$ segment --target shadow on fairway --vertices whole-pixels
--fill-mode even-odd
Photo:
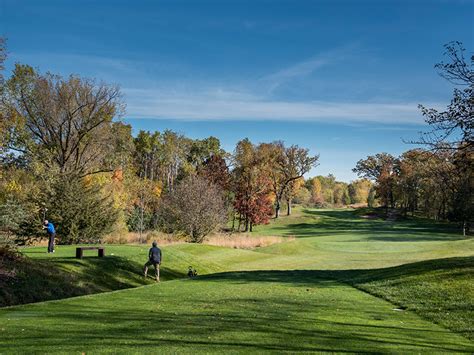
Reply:
[[[349,209],[344,210],[304,210],[305,215],[313,217],[314,222],[296,223],[283,226],[274,226],[273,229],[284,235],[291,235],[299,237],[312,237],[343,234],[347,234],[360,235],[362,240],[371,240],[392,242],[441,241],[460,240],[465,239],[457,228],[451,224],[434,222],[435,221],[418,218],[410,218],[393,221],[388,221],[380,218],[372,219],[367,219],[363,218],[363,211]]]
[[[213,274],[203,276],[198,279],[207,280],[220,280],[228,282],[240,283],[259,282],[270,282],[287,283],[297,286],[312,286],[316,284],[319,286],[330,286],[335,282],[343,282],[351,284],[364,283],[376,281],[385,281],[401,277],[418,276],[429,273],[457,270],[456,276],[465,276],[472,275],[474,268],[474,256],[469,257],[459,257],[430,260],[402,265],[393,267],[374,269],[329,270],[270,270],[227,272]]]
[[[25,258],[10,265],[3,265],[4,269],[12,271],[12,277],[6,278],[0,278],[0,307],[50,300],[54,300],[83,295],[112,291],[145,285],[154,281],[150,278],[145,280],[142,273],[143,265],[125,258],[116,256],[107,256],[103,258],[89,257],[78,259],[71,257],[57,257],[49,260]],[[159,271],[163,280],[181,278],[186,275],[164,267]],[[154,272],[153,267],[149,273],[151,276]]]
[[[206,352],[315,352],[319,351],[379,353],[458,352],[474,352],[474,348],[469,341],[415,317],[412,312],[472,339],[472,298],[467,293],[471,289],[463,285],[471,280],[474,272],[474,257],[456,257],[418,262],[389,268],[337,270],[268,270],[225,272],[140,288],[132,290],[0,310],[1,333],[0,346],[6,353],[23,352],[101,352],[112,351],[140,353]],[[141,275],[142,265],[139,260],[109,255],[104,258],[89,257],[79,260],[56,253],[53,259],[33,258],[19,268],[20,282],[3,287],[0,280],[0,303],[13,296],[2,292],[14,289],[14,302],[23,303],[55,299],[127,288],[149,284]],[[381,219],[365,219],[357,210],[308,210],[304,222],[283,226],[276,224],[272,228],[288,234],[305,237],[354,234],[354,240],[413,241],[454,240],[462,238],[450,233],[452,226],[419,220],[388,221]],[[186,278],[184,274],[164,267],[160,270],[163,279]],[[392,306],[358,291],[358,290],[392,302]],[[403,308],[406,313],[392,308]]]
[[[8,328],[12,335],[6,351],[20,345],[22,350],[33,349],[38,352],[46,352],[53,348],[62,352],[85,351],[97,352],[118,349],[123,352],[216,352],[283,351],[287,352],[316,351],[381,353],[388,352],[422,352],[474,351],[471,343],[440,328],[432,327],[407,315],[393,311],[352,290],[341,282],[388,280],[408,272],[414,275],[456,268],[466,272],[474,266],[474,257],[436,260],[389,268],[372,270],[318,271],[305,270],[229,272],[210,275],[179,283],[140,288],[129,293],[117,293],[91,298],[82,298],[4,311],[9,319],[19,319],[18,325],[24,332]],[[305,286],[303,290],[284,286]]]
[[[203,276],[202,281],[223,281],[236,284],[269,283],[269,289],[272,283],[279,284],[287,284],[293,287],[302,287],[309,291],[340,287],[341,283],[346,284],[377,297],[390,302],[397,308],[412,310],[430,321],[442,324],[446,327],[464,335],[467,339],[474,339],[474,333],[472,328],[473,300],[468,294],[472,288],[472,275],[474,275],[474,256],[430,260],[393,267],[375,269],[343,270],[318,270],[262,271],[228,272]],[[448,322],[445,315],[449,315]]]
[[[200,352],[224,353],[229,351],[246,352],[288,352],[317,351],[378,353],[398,350],[446,352],[451,351],[469,351],[473,349],[452,339],[445,339],[446,331],[439,329],[427,329],[397,325],[390,325],[385,312],[370,310],[362,312],[376,324],[371,324],[356,318],[351,321],[327,319],[334,305],[328,304],[311,304],[307,302],[284,299],[280,301],[254,298],[225,298],[225,306],[218,304],[220,308],[209,306],[209,300],[201,295],[196,295],[192,307],[182,306],[178,308],[171,304],[165,304],[165,309],[157,311],[143,309],[143,302],[118,309],[110,305],[68,305],[67,310],[56,309],[56,305],[52,305],[53,313],[43,315],[42,320],[55,325],[49,326],[47,338],[40,327],[23,326],[28,330],[17,335],[16,347],[8,346],[6,350],[16,348],[42,351],[49,350],[52,342],[56,351],[68,352],[79,351],[101,352],[120,349],[119,352],[149,352],[153,353]],[[338,311],[343,314],[361,313],[356,304],[340,304]],[[60,337],[61,329],[59,323],[68,325],[67,337]],[[326,318],[317,316],[322,313],[326,314]]]

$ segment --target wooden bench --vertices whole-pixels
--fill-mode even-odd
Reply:
[[[105,248],[103,247],[77,247],[76,250],[76,258],[81,259],[82,259],[84,250],[98,250],[98,257],[104,257],[105,253]]]

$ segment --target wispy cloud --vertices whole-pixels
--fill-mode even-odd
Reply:
[[[352,43],[350,44],[320,53],[308,59],[292,64],[287,67],[266,75],[260,78],[259,82],[264,85],[268,85],[269,92],[273,91],[279,87],[295,79],[306,78],[321,68],[330,65],[335,64],[354,52],[358,47],[358,43]]]
[[[260,81],[265,82],[272,83],[273,86],[277,86],[291,79],[299,77],[303,77],[308,75],[312,73],[316,70],[320,68],[329,63],[329,58],[325,57],[318,57],[305,61],[301,62],[276,72],[263,77]]]
[[[294,79],[306,79],[322,67],[331,65],[343,60],[345,56],[349,56],[358,45],[348,45],[299,62],[254,80],[232,81],[225,83],[212,82],[212,79],[201,81],[192,78],[184,79],[178,76],[158,84],[143,68],[149,68],[155,75],[160,72],[169,72],[171,67],[157,63],[141,63],[134,60],[72,54],[54,54],[39,56],[45,62],[53,56],[60,63],[64,63],[63,71],[75,72],[69,67],[80,63],[80,67],[91,68],[91,74],[107,79],[120,82],[129,88],[122,89],[126,95],[127,109],[127,118],[167,119],[186,120],[277,120],[345,123],[422,124],[423,119],[417,107],[417,102],[402,102],[394,103],[380,98],[375,102],[369,99],[365,102],[340,99],[331,101],[317,100],[298,100],[297,98],[277,97],[271,92],[278,87],[295,85]],[[175,65],[173,72],[178,73],[182,69]],[[431,107],[441,107],[441,105],[427,104]],[[28,55],[19,55],[23,60]]]
[[[320,101],[299,102],[283,101],[274,101],[263,98],[237,92],[227,92],[223,90],[210,91],[202,93],[182,93],[157,90],[152,91],[147,90],[125,89],[128,104],[127,117],[133,118],[197,120],[285,120],[345,123],[359,123],[368,122],[386,124],[422,124],[423,120],[415,102],[395,103],[326,102]]]
[[[182,73],[186,68],[180,63],[176,61],[171,63],[164,59],[154,57],[152,61],[141,59],[94,55],[77,53],[43,52],[11,52],[9,58],[9,66],[12,67],[14,62],[27,63],[32,63],[42,71],[49,71],[67,76],[67,75],[80,73],[82,76],[101,79],[109,83],[127,86],[132,85],[142,87],[148,87],[153,86],[156,82],[156,75],[161,78]]]

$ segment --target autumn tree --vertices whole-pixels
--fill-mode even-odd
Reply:
[[[466,51],[461,42],[451,42],[445,45],[446,50],[445,54],[449,61],[434,65],[440,75],[454,85],[453,96],[450,103],[444,111],[439,111],[435,109],[430,109],[420,105],[422,113],[431,130],[423,135],[419,142],[433,150],[444,150],[449,149],[455,151],[453,161],[456,170],[455,177],[458,185],[454,189],[455,203],[452,210],[452,219],[462,221],[464,235],[473,222],[472,218],[473,204],[472,188],[474,178],[472,154],[474,149],[474,54],[468,59],[464,58]]]
[[[375,187],[372,185],[369,191],[367,198],[367,203],[368,207],[372,208],[375,207],[376,197]]]
[[[48,217],[55,220],[61,240],[71,242],[92,241],[105,233],[114,222],[117,214],[109,197],[102,194],[99,187],[85,184],[84,179],[96,174],[111,173],[128,163],[131,145],[131,127],[112,120],[121,115],[124,108],[119,88],[76,76],[66,78],[48,73],[43,75],[28,66],[17,64],[11,77],[6,81],[2,98],[2,106],[8,128],[6,150],[1,154],[8,166],[20,166],[33,176],[41,188],[39,193],[29,199],[38,205],[37,209],[48,208]],[[26,234],[37,235],[34,225],[39,222],[32,218],[29,223],[31,228],[24,228]],[[19,163],[9,165],[8,160]]]
[[[396,180],[398,165],[397,159],[388,153],[380,153],[373,156],[368,156],[367,159],[362,159],[358,161],[353,171],[362,177],[376,181],[376,190],[378,195],[381,199],[384,206],[388,209],[389,206],[393,208],[395,207],[395,196],[394,191]]]
[[[128,208],[128,216],[127,223],[129,230],[139,232],[140,240],[142,240],[144,231],[156,228],[158,224],[159,205],[163,190],[162,182],[145,178],[135,177],[127,182],[127,190],[132,195],[131,204]]]
[[[337,182],[334,187],[334,204],[339,206],[344,205],[350,204],[350,200],[348,192],[347,184],[341,182]]]
[[[180,182],[174,191],[169,193],[165,198],[160,207],[160,215],[165,226],[169,231],[182,233],[188,237],[192,242],[201,243],[207,235],[215,230],[226,222],[226,216],[222,194],[219,188],[202,177],[196,176],[189,176]]]
[[[372,185],[369,179],[360,179],[359,180],[355,180],[351,182],[348,186],[348,192],[350,197],[351,203],[358,204],[363,203],[367,203],[369,192]]]
[[[133,205],[129,207],[127,224],[130,230],[139,232],[140,240],[142,240],[144,230],[151,229],[157,219],[158,206],[155,201],[156,191],[159,187],[161,195],[162,183],[162,159],[163,145],[160,132],[151,132],[140,130],[134,140],[134,164],[137,178],[133,180],[133,184],[130,189],[134,195]]]
[[[95,81],[74,76],[65,79],[57,75],[49,74],[41,75],[28,66],[17,64],[11,77],[6,84],[6,102],[10,116],[6,120],[19,118],[22,124],[15,127],[15,132],[8,148],[27,155],[45,164],[48,169],[57,170],[60,174],[80,177],[104,171],[110,171],[114,168],[107,165],[107,158],[114,153],[114,146],[110,144],[113,138],[112,119],[122,114],[124,107],[119,88],[97,83]]]
[[[265,166],[272,181],[273,192],[275,197],[275,218],[279,217],[282,199],[290,184],[294,181],[301,178],[318,164],[319,155],[311,156],[308,149],[301,148],[297,145],[293,145],[289,147],[285,147],[282,142],[275,142],[270,144],[262,144],[259,148],[262,152],[265,162]],[[291,203],[287,213],[291,214]]]
[[[306,184],[304,184],[295,193],[293,201],[298,204],[308,206],[312,204],[312,195],[310,191],[306,186]]]
[[[218,157],[223,158],[225,154],[224,150],[221,148],[219,139],[212,136],[201,140],[197,139],[190,142],[189,146],[189,150],[187,153],[187,162],[193,167],[194,171],[198,171],[201,167],[213,157]]]
[[[474,222],[474,149],[461,149],[456,151],[453,157],[453,163],[455,167],[457,181],[455,185],[456,187],[453,197],[453,202],[452,219],[461,222],[464,237],[468,233],[469,233]]]
[[[161,136],[158,131],[151,133],[147,131],[140,130],[136,137],[134,139],[134,163],[136,167],[136,171],[138,176],[143,179],[160,180],[161,164],[162,159],[160,155],[162,152],[162,147]]]
[[[301,178],[294,180],[293,180],[288,184],[286,189],[284,192],[284,198],[286,202],[287,208],[287,216],[291,215],[292,210],[292,206],[293,200],[298,191],[304,187],[304,179],[302,176]]]
[[[414,213],[419,207],[419,199],[424,180],[428,178],[427,173],[426,164],[430,159],[430,153],[420,149],[416,149],[405,152],[399,157],[399,172],[397,188],[397,192],[400,201],[401,207],[405,213],[410,212]]]
[[[220,187],[224,191],[230,191],[231,178],[228,165],[223,157],[219,155],[212,155],[207,159],[203,162],[202,166],[198,170],[198,174],[212,183]]]
[[[372,177],[375,181],[375,185],[369,190],[368,201],[369,207],[374,206],[375,201],[374,188],[385,207],[398,208],[406,214],[410,212],[417,212],[434,219],[460,222],[464,235],[469,232],[474,209],[473,193],[474,185],[473,175],[474,155],[468,150],[454,150],[447,147],[443,149],[430,150],[418,149],[413,149],[406,152],[397,158],[390,156],[385,153],[379,154],[360,161],[357,166],[357,172],[366,177]]]
[[[161,158],[162,174],[165,187],[168,191],[172,192],[179,176],[180,171],[183,166],[183,162],[186,161],[187,140],[184,136],[170,130],[165,130],[162,135],[162,151]]]
[[[322,186],[319,178],[318,177],[314,177],[308,180],[307,181],[307,187],[311,193],[311,201],[314,205],[318,206],[322,206],[324,202],[324,198],[322,192]]]
[[[317,176],[318,180],[320,181],[322,194],[323,199],[326,204],[333,205],[335,204],[335,190],[337,182],[335,177],[333,174],[329,174],[326,176]]]
[[[247,138],[238,142],[233,157],[233,162],[234,166],[233,175],[233,189],[235,196],[234,207],[239,215],[239,224],[238,231],[243,223],[245,231],[252,231],[253,225],[269,223],[268,222],[272,212],[272,202],[270,196],[272,189],[271,180],[265,168],[267,162],[266,155],[259,149],[252,144]]]

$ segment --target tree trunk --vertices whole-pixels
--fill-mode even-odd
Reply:
[[[144,221],[144,206],[143,197],[141,199],[141,203],[140,220],[140,231],[139,235],[140,243],[143,243],[143,239]],[[141,195],[143,196],[143,194]]]
[[[250,220],[250,232],[253,232],[253,224]]]
[[[279,218],[280,211],[280,207],[281,208],[279,199],[278,198],[276,202],[275,213],[275,218]]]
[[[292,203],[291,199],[287,199],[287,215],[290,216],[292,212]]]
[[[441,220],[442,218],[442,214],[443,206],[444,202],[442,202],[438,209],[437,214],[436,220]]]

